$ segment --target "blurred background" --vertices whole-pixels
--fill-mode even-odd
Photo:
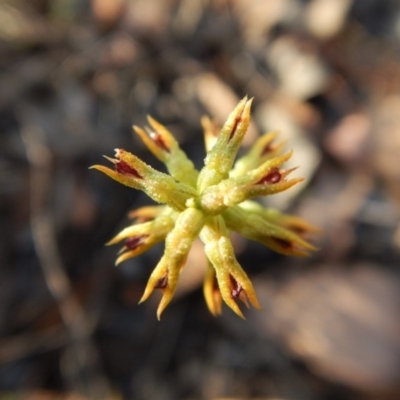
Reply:
[[[395,400],[400,399],[400,3],[394,0],[0,0],[0,399],[152,399]],[[307,260],[280,256],[255,243],[234,236],[238,259],[253,280],[264,310],[245,310],[245,322],[225,307],[221,318],[213,318],[206,309],[201,290],[204,262],[201,244],[196,244],[186,266],[177,295],[159,323],[156,318],[157,294],[144,304],[137,305],[148,277],[164,250],[162,245],[143,255],[114,268],[118,246],[107,247],[103,245],[128,223],[127,212],[150,201],[141,193],[124,187],[88,167],[99,163],[117,147],[132,151],[157,169],[163,168],[132,133],[131,124],[145,125],[147,113],[167,125],[199,168],[204,157],[200,117],[206,113],[221,123],[243,95],[254,96],[252,125],[245,139],[244,149],[266,130],[278,130],[295,153],[292,164],[301,167],[295,172],[307,180],[283,195],[261,200],[266,204],[300,216],[323,229],[313,240],[320,250]]]

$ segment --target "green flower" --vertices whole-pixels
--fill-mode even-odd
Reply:
[[[105,157],[114,164],[114,170],[97,164],[93,167],[126,186],[141,190],[160,205],[141,208],[131,213],[134,223],[123,230],[107,244],[113,244],[123,241],[124,245],[115,264],[145,252],[155,244],[165,240],[164,254],[152,273],[140,302],[145,301],[156,288],[164,292],[157,311],[158,318],[172,299],[178,282],[180,272],[184,265],[194,240],[199,236],[203,244],[208,263],[203,289],[207,304],[212,314],[220,315],[222,299],[237,315],[244,317],[235,300],[260,308],[252,283],[236,259],[229,232],[235,231],[247,238],[261,243],[282,254],[304,256],[316,248],[302,238],[302,234],[316,230],[313,226],[296,217],[283,214],[273,209],[266,209],[250,199],[260,196],[270,195],[286,190],[303,180],[299,178],[287,179],[292,169],[282,169],[282,165],[291,157],[292,152],[282,153],[283,143],[274,143],[277,134],[271,132],[259,138],[249,152],[235,162],[236,156],[249,124],[251,101],[245,97],[230,115],[219,133],[208,118],[202,120],[205,136],[207,154],[202,171],[197,171],[168,130],[152,118],[147,118],[151,127],[145,131],[134,125],[135,131],[154,155],[166,165],[169,175],[155,170],[135,156],[125,150],[117,149],[114,158]]]

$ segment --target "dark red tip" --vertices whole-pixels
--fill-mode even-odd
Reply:
[[[242,120],[243,119],[239,116],[235,118],[234,124],[230,135],[229,140],[231,140],[235,133],[237,129],[238,125]]]
[[[265,145],[263,149],[262,148],[261,157],[262,157],[272,152],[275,148],[275,146],[271,143],[267,143],[269,144]]]
[[[284,239],[273,237],[272,239],[280,246],[285,249],[288,249],[292,247],[292,243],[289,241]]]
[[[130,250],[134,250],[144,243],[145,239],[150,235],[142,235],[140,236],[134,236],[127,239],[126,239],[124,243],[126,247]]]
[[[167,287],[168,283],[168,275],[166,274],[158,280],[154,287],[156,289],[165,289]]]
[[[279,169],[275,167],[270,171],[269,171],[267,175],[262,178],[257,184],[273,184],[277,183],[281,180],[282,176]]]
[[[143,177],[139,174],[140,173],[129,165],[129,164],[122,160],[120,160],[114,164],[117,172],[126,175],[130,175],[138,179],[143,179]]]
[[[154,133],[153,131],[150,136],[153,141],[158,147],[167,152],[170,153],[170,149],[169,148],[166,144],[162,137],[159,133]]]
[[[231,294],[234,299],[238,299],[244,303],[247,307],[249,307],[247,295],[245,291],[241,285],[231,276],[230,275],[231,285]]]
[[[231,294],[233,298],[239,298],[243,290],[242,286],[231,276],[230,275],[231,285]]]

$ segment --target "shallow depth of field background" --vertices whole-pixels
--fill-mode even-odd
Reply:
[[[395,0],[0,0],[0,399],[144,399],[395,400],[400,398],[400,6]],[[156,318],[157,294],[144,304],[137,305],[149,275],[163,251],[162,245],[115,268],[114,261],[119,246],[105,247],[105,243],[128,223],[129,210],[151,202],[142,193],[123,187],[88,166],[106,162],[101,155],[112,155],[116,146],[133,152],[158,169],[164,168],[132,133],[131,124],[145,126],[147,113],[167,125],[199,168],[204,157],[200,118],[205,113],[222,123],[239,99],[246,94],[254,98],[252,124],[243,144],[246,149],[260,133],[276,129],[296,153],[291,164],[300,168],[294,173],[307,181],[283,195],[261,200],[266,204],[300,216],[319,226],[323,231],[313,239],[320,250],[308,259],[282,257],[255,243],[233,236],[239,260],[253,281],[264,310],[245,310],[246,322],[224,307],[221,318],[213,318],[206,309],[201,290],[204,261],[201,242],[196,244],[184,270],[176,298],[158,323]]]

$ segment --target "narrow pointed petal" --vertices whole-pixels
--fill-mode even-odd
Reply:
[[[284,180],[279,182],[268,184],[259,184],[256,186],[250,188],[247,193],[247,198],[251,198],[263,196],[276,194],[284,191],[290,188],[299,183],[303,182],[305,180],[302,178],[295,178],[288,180]],[[232,203],[230,204],[238,204],[238,202]]]
[[[154,235],[158,236],[166,234],[173,228],[174,224],[174,219],[170,216],[166,215],[162,215],[155,219],[155,220],[139,224],[135,224],[127,227],[117,234],[114,238],[109,241],[106,245],[112,245],[117,243],[123,240],[131,237],[147,235],[147,236]]]
[[[280,154],[286,142],[282,141],[277,143],[273,143],[277,136],[277,132],[270,132],[260,137],[247,153],[236,161],[233,169],[230,173],[230,177],[236,177],[241,176],[250,171],[257,168],[261,165],[266,161],[270,159],[274,158]]]
[[[150,220],[152,220],[156,218],[161,214],[166,212],[168,207],[164,206],[146,206],[138,209],[133,210],[128,213],[128,217],[131,219],[135,219],[141,222],[146,222]]]
[[[260,204],[256,202],[252,201],[246,201],[239,205],[240,208],[251,212],[256,213],[267,221],[271,223],[287,229],[292,232],[297,234],[301,236],[306,235],[309,233],[320,233],[321,229],[314,225],[309,223],[301,218],[293,215],[283,213],[276,209],[272,208],[265,208]]]
[[[202,212],[194,208],[189,208],[179,214],[174,227],[169,233],[166,238],[166,245],[163,257],[151,275],[144,294],[140,302],[142,302],[148,298],[155,288],[157,288],[161,279],[167,284],[161,288],[163,295],[157,312],[158,318],[174,296],[180,272],[185,263],[193,242],[196,238],[204,223],[204,217]]]
[[[166,164],[169,174],[180,182],[185,183],[193,187],[196,185],[198,174],[198,172],[195,168],[193,163],[181,149],[178,143],[168,129],[154,119],[148,116],[148,120],[152,130],[149,130],[149,135],[141,128],[134,126],[135,131],[151,151],[158,159]]]
[[[202,191],[209,186],[217,184],[222,180],[228,178],[229,174],[238,151],[244,136],[248,128],[250,120],[250,111],[252,99],[248,100],[246,96],[239,103],[233,112],[229,116],[222,129],[215,144],[209,152],[205,160],[205,165],[200,173],[198,181],[198,189]]]
[[[222,310],[221,304],[222,300],[221,294],[216,277],[215,269],[210,262],[208,262],[206,272],[206,274],[203,286],[203,292],[206,302],[208,308],[212,315],[217,316],[221,314]]]
[[[260,242],[274,250],[282,254],[300,256],[307,256],[309,251],[316,251],[315,247],[295,233],[278,225],[269,222],[256,213],[241,209],[238,205],[224,212],[223,214],[228,228],[237,232],[248,239]],[[246,220],[246,225],[241,221]]]
[[[175,292],[179,275],[178,275],[176,280],[177,281],[173,283],[171,282],[163,292],[163,295],[160,301],[159,305],[157,309],[157,319],[160,320],[163,312],[169,304],[171,301]],[[168,275],[168,280],[170,279],[170,275]]]
[[[115,266],[117,266],[123,262],[131,258],[133,258],[141,254],[142,254],[148,250],[156,244],[162,241],[164,239],[161,237],[159,237],[159,240],[155,240],[155,238],[152,238],[152,240],[144,241],[140,246],[133,250],[127,251],[125,250],[127,249],[122,249],[122,254],[118,257],[117,258],[115,262]]]
[[[216,268],[216,272],[218,283],[220,289],[221,295],[224,301],[237,315],[243,319],[245,318],[242,312],[238,306],[232,294],[232,287],[231,278],[229,272],[226,268]],[[216,252],[216,250],[212,249],[210,245],[209,252]]]
[[[232,245],[229,237],[229,233],[221,216],[217,216],[208,219],[200,234],[201,239],[205,245],[205,251],[208,258],[215,270],[219,288],[223,300],[236,314],[243,318],[244,317],[235,300],[238,296],[239,292],[237,290],[239,286],[251,303],[255,308],[260,308],[254,289],[250,280],[236,259]],[[232,276],[236,284],[232,286]]]
[[[144,292],[140,300],[139,299],[139,304],[140,304],[148,299],[158,285],[157,285],[160,281],[165,279],[165,278],[168,274],[168,268],[167,264],[166,259],[167,258],[163,257],[162,258],[157,265],[150,276]]]
[[[127,186],[144,191],[150,198],[159,203],[166,204],[179,212],[186,208],[185,204],[188,199],[198,196],[195,189],[183,183],[177,182],[172,176],[157,171],[132,154],[120,149],[116,149],[116,159],[111,159],[115,166],[115,171],[105,167],[97,165],[91,167],[104,173],[113,179]],[[170,193],[174,193],[173,197]]]
[[[114,180],[119,181],[119,177],[117,172],[105,166],[101,165],[94,165],[88,168],[90,169],[94,169],[99,171],[103,173],[108,176]]]
[[[166,144],[160,139],[159,139],[158,143],[154,138],[150,137],[146,132],[146,131],[139,127],[134,125],[133,128],[134,132],[139,136],[147,147],[160,161],[165,162],[167,155],[168,152],[170,151]]]

